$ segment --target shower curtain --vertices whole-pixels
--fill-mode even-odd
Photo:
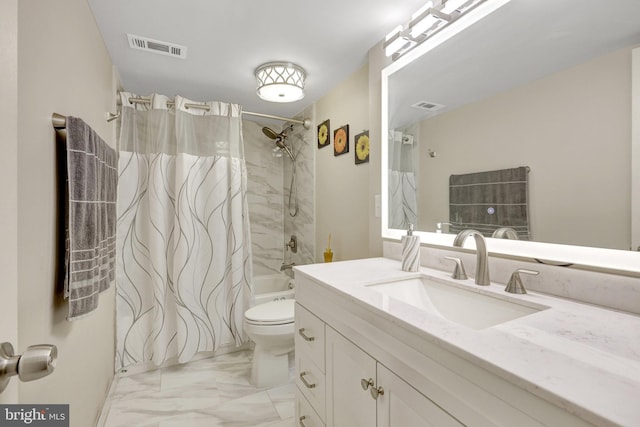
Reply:
[[[249,301],[251,272],[250,233],[246,191],[247,183],[243,144],[240,106],[216,102],[206,102],[207,110],[190,106],[193,102],[181,97],[171,100],[165,96],[153,95],[150,104],[131,103],[132,94],[122,92],[122,120],[119,144],[119,163],[116,296],[117,349],[116,368],[144,362],[159,365],[172,358],[185,363],[198,352],[215,350],[222,344],[239,345],[246,341],[242,325],[243,315]],[[175,101],[175,106],[167,107],[167,101]]]
[[[418,212],[417,199],[416,174],[418,157],[418,146],[413,135],[391,130],[388,140],[389,144],[388,150],[389,156],[388,187],[389,195],[389,228],[408,230],[410,223],[417,229]]]

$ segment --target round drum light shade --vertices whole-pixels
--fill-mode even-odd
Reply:
[[[257,82],[257,93],[260,98],[272,102],[279,102],[283,103],[296,101],[304,98],[304,87],[306,75],[305,71],[299,66],[293,63],[279,62],[271,62],[260,66],[255,70],[255,74]]]

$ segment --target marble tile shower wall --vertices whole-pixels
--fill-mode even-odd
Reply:
[[[283,183],[284,177],[283,158],[272,157],[272,150],[276,146],[262,133],[262,125],[248,120],[243,120],[243,135],[248,182],[247,186],[252,245],[253,267],[254,275],[272,274],[279,271],[283,258],[284,247],[283,200]]]
[[[303,118],[310,119],[311,125],[309,129],[305,129],[302,125],[295,125],[293,131],[288,139],[288,143],[293,146],[296,157],[296,173],[298,204],[298,213],[292,217],[289,212],[289,192],[293,167],[292,162],[286,160],[284,166],[284,192],[283,196],[284,212],[284,235],[287,242],[291,235],[296,235],[298,240],[298,251],[294,254],[289,251],[285,253],[285,263],[294,262],[299,265],[314,263],[315,257],[315,152],[317,148],[316,138],[315,113],[314,107],[308,107],[297,119],[302,120]]]
[[[296,172],[298,199],[298,213],[293,218],[289,213],[289,191],[293,169],[292,161],[285,155],[278,157],[272,156],[272,150],[277,146],[262,133],[263,125],[249,120],[243,120],[243,134],[248,180],[248,198],[252,243],[254,276],[279,272],[282,263],[308,264],[314,262],[315,252],[314,158],[315,138],[312,107],[303,112],[301,117],[310,118],[312,122],[310,129],[306,129],[301,125],[295,125],[287,140],[296,158]],[[299,248],[296,254],[284,250],[286,243],[292,234],[297,236]],[[276,132],[282,129],[270,124]]]

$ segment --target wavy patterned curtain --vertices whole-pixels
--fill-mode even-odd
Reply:
[[[131,104],[132,94],[122,93],[122,125],[120,134],[117,241],[117,359],[116,368],[149,361],[157,365],[175,357],[181,363],[188,361],[198,352],[215,350],[222,344],[242,344],[246,339],[242,326],[243,314],[249,303],[251,271],[250,232],[246,192],[247,182],[242,137],[241,108],[237,105],[214,102],[206,103],[208,110],[190,107],[193,102],[181,97],[172,100],[160,95],[151,96],[151,104]],[[167,107],[167,101],[175,101],[175,106]]]
[[[415,136],[392,130],[388,138],[389,144],[389,156],[388,187],[389,195],[389,228],[407,230],[412,223],[417,229],[418,214],[416,176],[418,158],[418,145],[414,142]],[[405,137],[411,138],[405,141]]]

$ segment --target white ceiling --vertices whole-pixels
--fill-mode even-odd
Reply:
[[[223,101],[241,104],[245,110],[290,117],[302,111],[367,62],[368,50],[379,42],[395,26],[406,21],[426,0],[197,0],[88,0],[113,62],[118,71],[125,90],[142,95],[159,93],[170,96],[181,95],[196,101]],[[287,104],[270,103],[257,98],[254,71],[258,65],[272,61],[291,61],[307,70],[306,95],[303,100]],[[126,33],[187,46],[187,58],[183,60],[129,48]]]

